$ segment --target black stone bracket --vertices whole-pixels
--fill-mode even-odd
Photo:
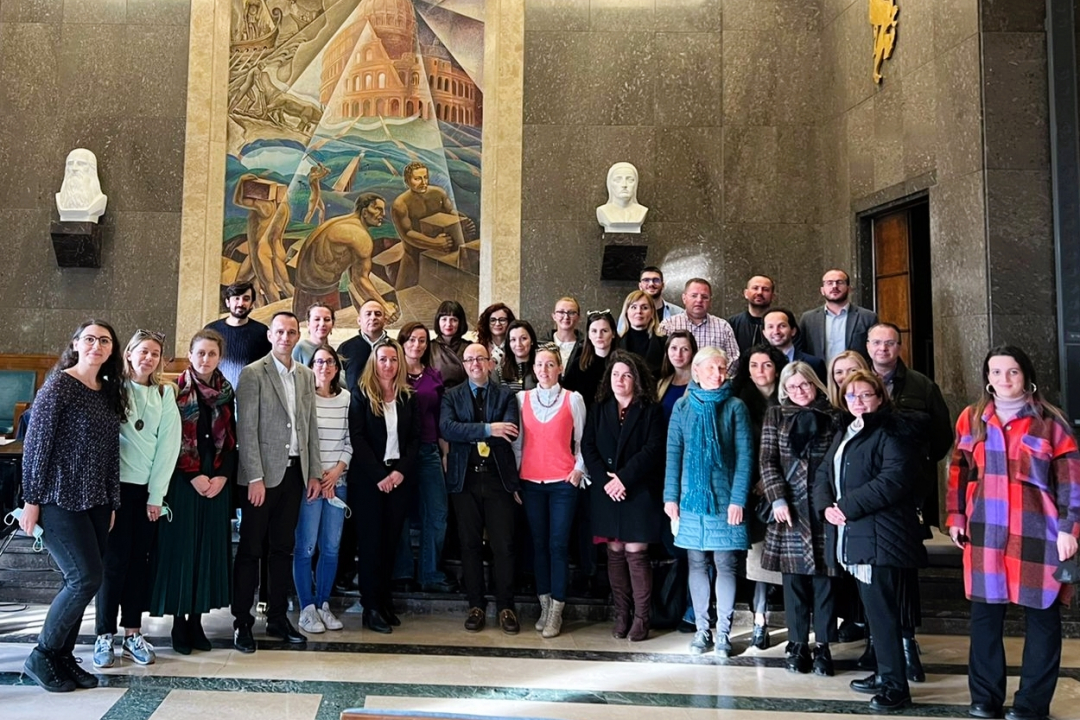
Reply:
[[[58,267],[101,268],[102,228],[101,224],[87,221],[75,222],[51,221],[50,233]]]

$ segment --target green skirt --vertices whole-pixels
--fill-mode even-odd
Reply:
[[[176,471],[165,500],[172,512],[171,522],[163,518],[158,522],[158,542],[152,572],[153,581],[149,614],[156,616],[201,613],[231,605],[231,564],[230,485],[226,485],[218,495],[210,500],[198,494],[189,481],[198,474],[178,471]]]

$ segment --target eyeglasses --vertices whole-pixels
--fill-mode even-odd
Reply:
[[[641,278],[638,282],[645,284],[650,284],[650,285],[654,284],[658,285],[663,283],[663,280],[660,278]]]
[[[83,344],[89,346],[96,344],[102,347],[107,347],[112,345],[112,339],[108,336],[94,337],[96,336],[83,336],[78,339]]]
[[[809,382],[803,382],[798,384],[787,384],[786,389],[789,394],[797,392],[802,393],[808,392],[812,386]]]
[[[504,317],[493,317],[489,319],[489,324],[506,324],[510,322],[508,318]]]
[[[575,310],[557,310],[552,314],[562,317],[566,318],[573,317],[579,315],[579,312]]]
[[[165,334],[160,332],[152,331],[141,329],[136,329],[136,335],[150,338],[158,342],[159,344],[164,345],[165,338]]]
[[[478,357],[464,357],[462,361],[464,365],[465,364],[472,364],[483,363],[489,361],[488,357]]]
[[[877,397],[876,393],[864,392],[859,394],[847,393],[844,396],[848,402],[858,401],[865,404],[871,399]]]
[[[334,359],[330,358],[325,359],[319,358],[312,361],[313,366],[328,367],[332,367],[337,365],[337,363]]]
[[[868,344],[875,348],[879,347],[883,347],[890,348],[895,347],[899,344],[898,341],[892,340],[870,340]]]

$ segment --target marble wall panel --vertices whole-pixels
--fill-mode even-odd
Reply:
[[[52,24],[61,22],[65,0],[6,0],[0,4],[0,23],[29,23]]]
[[[930,190],[931,263],[935,276],[943,280],[933,283],[935,323],[935,335],[939,337],[936,317],[985,315],[989,312],[986,249],[984,173],[976,172],[964,176],[943,179]]]
[[[70,102],[70,111],[87,115],[106,115],[124,112],[133,100],[129,93],[125,41],[126,29],[121,20],[116,24],[62,24],[59,51],[59,67],[58,80],[60,97]]]
[[[654,117],[655,124],[665,126],[690,126],[703,127],[720,125],[722,118],[721,110],[723,94],[723,46],[721,33],[657,33],[655,37],[656,81],[655,99],[656,107]]]
[[[5,250],[4,260],[0,265],[0,307],[7,309],[7,317],[12,320],[18,314],[9,312],[13,307],[22,309],[42,306],[48,280],[46,273],[53,270],[55,263],[52,259],[51,241],[49,235],[50,212],[46,209],[36,208],[1,208],[0,213],[0,227],[5,228],[4,246]]]
[[[658,1],[654,17],[654,27],[659,32],[719,32],[723,26],[723,15],[722,0],[683,0],[679,2],[668,2]]]
[[[982,37],[983,67],[983,93],[985,109],[986,168],[991,169],[1000,168],[1042,170],[1049,169],[1050,155],[1048,87],[1046,37],[1044,32],[1026,33],[1009,32],[1005,33],[984,33]]]
[[[934,10],[934,24],[933,34],[935,55],[940,55],[979,33],[979,0],[932,0],[931,4]]]
[[[0,24],[0,107],[6,113],[23,113],[33,115],[46,115],[54,112],[59,86],[59,65],[58,50],[61,38],[61,29],[58,23],[47,24],[34,22],[21,23],[12,22]],[[0,7],[8,9],[9,3],[5,2]],[[13,8],[23,7],[14,3]],[[26,13],[33,18],[34,13]]]
[[[177,91],[177,87],[184,87],[188,68],[188,40],[186,34],[175,32],[175,27],[148,25],[127,25],[124,41],[123,66],[128,100],[124,105],[124,114],[130,116],[156,116],[183,117],[186,106],[186,94]],[[153,71],[148,71],[147,58],[153,58]]]
[[[129,25],[136,24],[142,24],[160,26],[170,25],[187,27],[189,23],[191,4],[190,0],[126,0],[126,20]],[[182,33],[185,37],[187,33]]]
[[[816,125],[780,125],[777,129],[777,172],[775,204],[773,220],[782,223],[815,224],[820,221],[822,201],[819,170],[823,151],[821,133]]]
[[[986,174],[986,191],[991,310],[994,315],[1023,313],[1053,315],[1056,308],[1056,295],[1051,180],[1048,172],[1037,170],[1003,170],[987,169]]]
[[[724,5],[724,26],[726,30],[752,30],[785,33],[791,31],[818,31],[822,24],[825,0],[754,0],[750,2],[730,0]]]
[[[900,55],[904,77],[923,67],[936,56],[934,44],[935,0],[904,0],[899,17],[896,52]]]
[[[63,159],[66,153],[60,149],[61,129],[55,123],[53,117],[21,113],[0,114],[0,164],[8,181],[0,183],[0,208],[47,209],[53,201],[53,195],[58,190],[63,174]]]
[[[748,222],[769,222],[775,218],[776,202],[779,192],[778,128],[774,127],[740,126],[731,126],[724,129],[724,179],[725,199],[723,220],[727,223]]]
[[[581,32],[588,30],[590,21],[590,0],[525,0],[524,7],[524,22],[530,31]]]
[[[623,125],[652,125],[655,121],[656,84],[654,77],[656,62],[654,32],[590,32],[588,63],[588,91],[585,97],[576,99],[588,110],[588,124]]]
[[[541,219],[560,215],[563,220],[588,217],[589,211],[595,209],[594,198],[581,189],[600,183],[601,189],[607,168],[591,167],[580,161],[589,154],[588,140],[583,128],[569,125],[526,125],[523,130],[521,213],[523,219]]]
[[[937,105],[938,101],[936,68],[933,63],[928,63],[907,72],[903,80],[904,91],[901,123],[903,130],[902,141],[903,171],[904,177],[915,177],[934,170],[937,165],[937,148],[939,141],[937,134]]]
[[[1045,31],[1046,11],[1045,3],[1035,2],[1028,0],[980,0],[981,29],[983,33],[1013,32],[1036,33]]]
[[[648,219],[654,222],[719,222],[726,203],[726,178],[724,172],[724,137],[720,128],[665,128],[656,135],[655,179],[656,187],[664,190],[655,195],[654,204]]]
[[[777,90],[780,67],[786,72],[788,63],[777,52],[782,41],[775,33],[751,30],[733,30],[729,28],[724,31],[723,94],[723,123],[727,125],[776,125],[778,111]]]
[[[126,0],[63,0],[63,23],[68,24],[84,24],[88,25],[109,24],[124,24],[126,20]]]
[[[847,112],[843,117],[847,154],[849,193],[851,199],[859,198],[874,192],[874,169],[876,149],[874,139],[875,114],[874,109],[875,98],[871,98]]]
[[[640,30],[653,25],[656,9],[657,0],[590,0],[590,30],[597,32],[616,32]]]
[[[1027,352],[1035,365],[1037,384],[1043,393],[1047,394],[1052,402],[1058,402],[1056,395],[1059,384],[1059,372],[1057,348],[1058,339],[1056,315],[1050,314],[1018,313],[1014,314],[998,313],[991,317],[990,327],[991,335],[988,347],[994,347],[1005,344],[1017,345]]]
[[[112,277],[105,294],[109,307],[118,310],[125,309],[138,312],[175,312],[177,285],[177,266],[172,263],[152,261],[147,242],[154,237],[179,238],[181,217],[179,212],[123,212],[116,215],[110,262]],[[172,319],[165,327],[171,327],[176,318]]]
[[[904,144],[905,136],[903,121],[905,116],[904,109],[907,95],[902,78],[895,78],[880,89],[873,99],[873,180],[874,188],[886,188],[902,182],[906,176]]]
[[[525,126],[547,124],[581,125],[590,121],[590,92],[591,72],[588,72],[592,42],[592,34],[579,32],[546,31],[542,32],[526,32],[524,40],[524,79],[523,122]]]
[[[984,313],[944,316],[938,314],[935,307],[934,325],[935,337],[934,353],[935,357],[935,378],[952,413],[956,414],[979,397],[982,390],[981,369],[984,358],[991,344],[989,325],[991,317]]]
[[[937,109],[936,123],[939,142],[937,147],[938,173],[943,177],[968,174],[981,168],[983,162],[980,54],[979,36],[971,36],[936,59]]]

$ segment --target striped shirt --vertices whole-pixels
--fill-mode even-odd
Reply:
[[[328,470],[339,462],[343,462],[347,468],[352,458],[352,448],[348,426],[348,415],[350,403],[349,392],[341,391],[335,396],[328,398],[315,394],[318,423],[318,431],[323,470]],[[336,484],[343,487],[346,483],[346,475],[343,471]]]

